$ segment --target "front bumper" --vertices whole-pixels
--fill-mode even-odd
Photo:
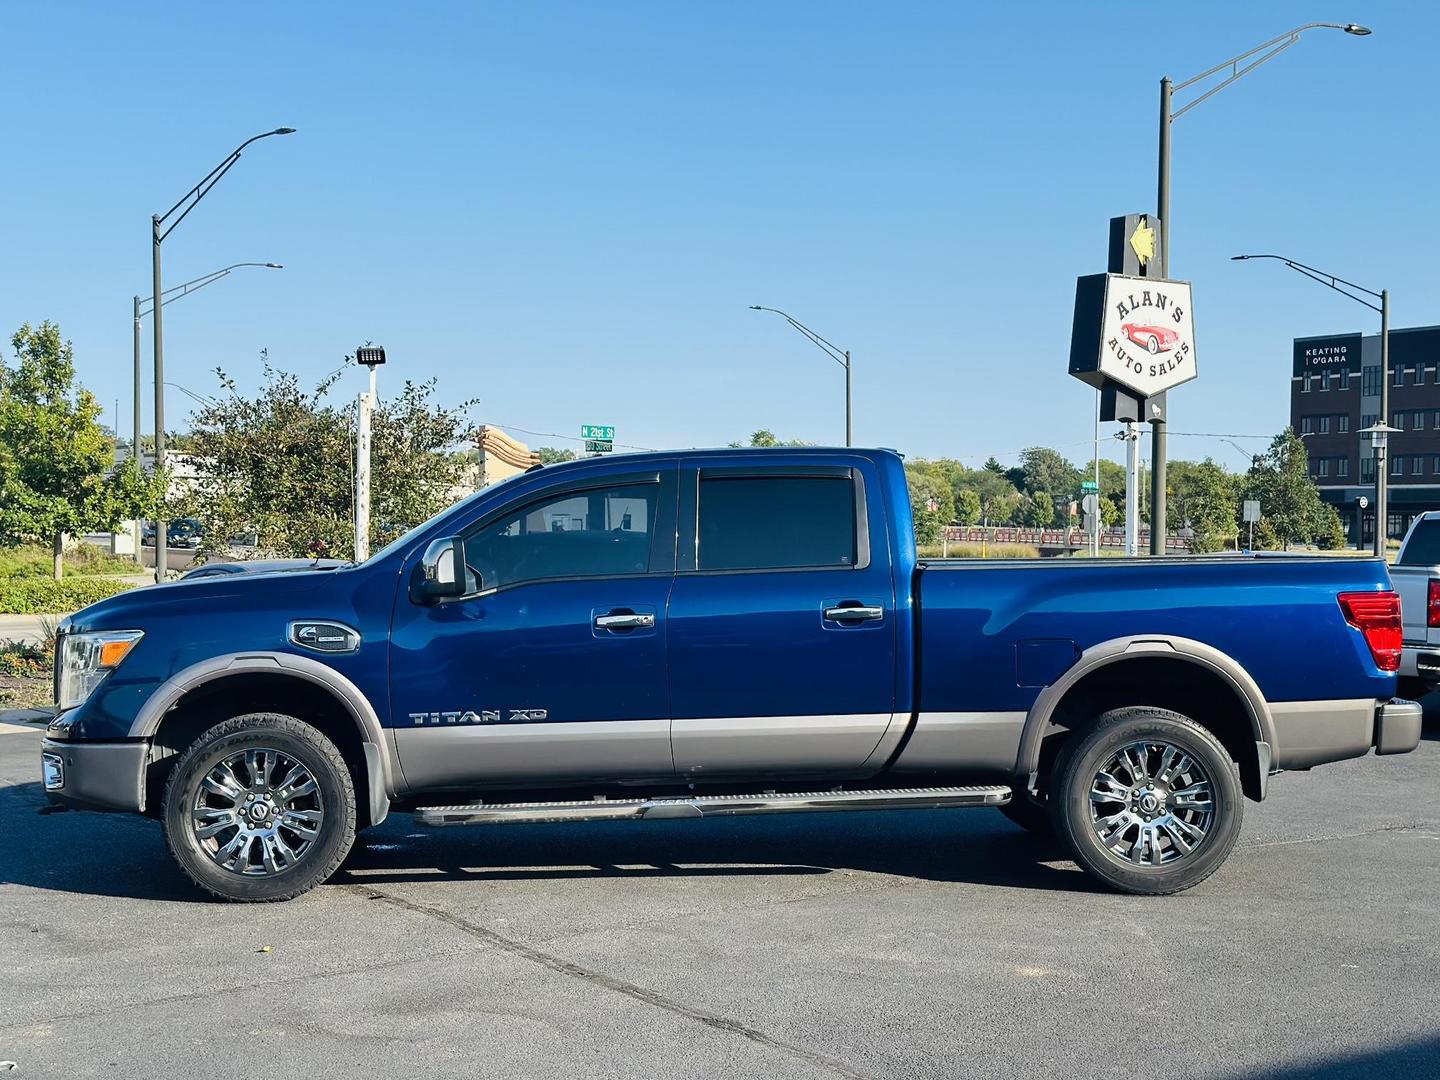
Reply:
[[[1394,699],[1378,707],[1376,713],[1374,727],[1374,744],[1377,755],[1408,753],[1416,749],[1421,739],[1423,710],[1419,703],[1402,699]]]
[[[59,804],[83,809],[140,812],[145,809],[145,777],[151,746],[147,740],[103,742],[68,741],[46,738],[42,741],[41,754],[42,785],[49,800]]]

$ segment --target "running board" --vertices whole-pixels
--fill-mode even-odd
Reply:
[[[1001,806],[1010,802],[1012,791],[1008,786],[968,786],[905,789],[700,796],[644,799],[609,799],[524,803],[501,803],[422,807],[414,811],[416,824],[436,826],[615,820],[660,820],[775,813],[926,809]]]

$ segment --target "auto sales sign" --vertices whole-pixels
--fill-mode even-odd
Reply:
[[[1069,369],[1071,375],[1099,388],[1107,381],[1123,386],[1143,398],[1152,397],[1197,376],[1190,282],[1101,274],[1078,278]]]

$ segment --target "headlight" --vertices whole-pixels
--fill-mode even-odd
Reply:
[[[143,636],[143,631],[125,630],[65,634],[60,638],[59,675],[57,681],[57,706],[62,711],[81,705],[111,671],[119,665]]]

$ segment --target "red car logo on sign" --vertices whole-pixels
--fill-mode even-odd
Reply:
[[[1151,355],[1172,350],[1179,341],[1179,335],[1173,330],[1161,326],[1142,324],[1124,323],[1120,329],[1131,342],[1144,347]]]

